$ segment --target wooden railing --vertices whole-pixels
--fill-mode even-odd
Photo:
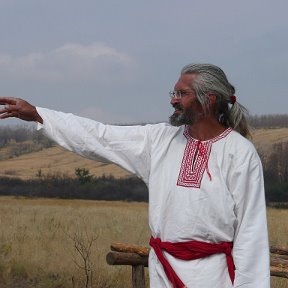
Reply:
[[[145,278],[144,267],[148,267],[148,257],[150,249],[149,247],[135,245],[131,244],[117,243],[111,243],[111,251],[107,254],[106,258],[108,265],[130,265],[132,268],[132,288],[145,288]],[[277,247],[271,246],[270,249],[271,255],[270,260],[270,266],[271,276],[286,278],[288,279],[288,249],[284,248]]]
[[[288,279],[288,249],[272,246],[270,248],[270,266],[271,276],[286,278]]]

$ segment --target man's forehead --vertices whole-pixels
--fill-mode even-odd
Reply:
[[[191,88],[191,83],[192,85],[193,81],[197,76],[197,74],[195,73],[188,73],[186,74],[181,74],[180,77],[175,85],[175,91],[178,87],[178,89],[184,89],[185,87],[187,88]]]

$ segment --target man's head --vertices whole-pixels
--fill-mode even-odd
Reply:
[[[225,126],[234,128],[236,130],[241,130],[240,133],[245,136],[249,133],[245,117],[247,110],[237,102],[235,104],[235,88],[231,85],[222,69],[214,65],[208,64],[189,64],[182,69],[180,77],[174,88],[171,97],[171,105],[175,108],[175,112],[170,118],[170,122],[172,125],[179,126],[184,124],[191,125],[195,124],[197,121],[204,117],[213,116],[217,118],[219,122]]]
[[[180,126],[184,124],[188,125],[192,125],[196,123],[203,117],[203,110],[202,106],[198,100],[196,96],[195,90],[193,88],[193,81],[196,77],[196,74],[182,74],[177,82],[174,87],[174,91],[170,91],[171,100],[171,104],[175,110],[173,114],[169,117],[170,123],[174,126]]]

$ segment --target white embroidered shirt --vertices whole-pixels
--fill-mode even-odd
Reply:
[[[162,241],[175,242],[193,240],[217,243],[223,241],[234,242],[233,255],[235,266],[235,281],[233,287],[228,272],[225,254],[216,254],[209,257],[190,261],[179,260],[164,252],[173,269],[188,288],[229,288],[234,287],[249,288],[270,288],[269,253],[262,167],[261,163],[253,145],[239,134],[228,128],[220,135],[211,140],[201,142],[189,136],[184,126],[176,127],[165,124],[138,126],[113,126],[68,114],[37,107],[37,111],[44,120],[44,125],[40,125],[47,135],[60,145],[85,157],[105,162],[112,162],[135,174],[145,182],[149,189],[149,224],[153,237],[160,237]],[[149,258],[150,288],[172,287],[152,249]]]

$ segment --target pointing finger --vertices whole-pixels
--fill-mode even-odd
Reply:
[[[0,97],[0,105],[7,105],[5,104],[15,105],[16,103],[16,98],[10,97]]]

